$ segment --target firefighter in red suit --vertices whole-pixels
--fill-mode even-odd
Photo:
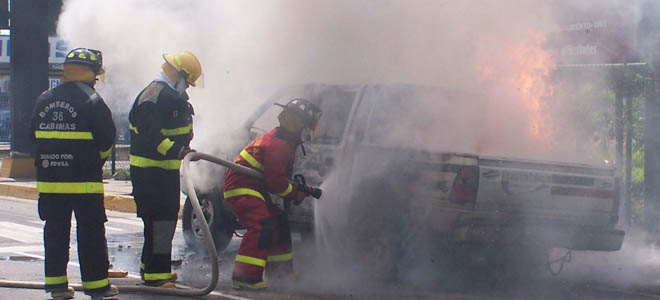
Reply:
[[[301,143],[301,135],[304,130],[315,130],[322,113],[318,107],[306,99],[297,98],[284,105],[276,104],[284,108],[278,117],[280,125],[268,133],[255,139],[242,150],[234,162],[241,165],[263,172],[265,179],[259,179],[242,174],[230,169],[227,173],[223,189],[223,195],[241,224],[247,228],[235,260],[232,278],[234,288],[256,290],[266,288],[267,284],[262,277],[265,268],[268,275],[275,277],[290,275],[293,271],[291,234],[286,213],[271,199],[270,192],[286,201],[293,201],[298,205],[307,194],[297,190],[295,184],[289,181],[293,168],[296,149]]]

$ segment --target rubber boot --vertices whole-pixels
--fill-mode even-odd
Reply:
[[[178,276],[176,272],[172,271],[170,281],[176,281],[178,278]],[[140,277],[144,282],[144,272],[141,268],[140,273]]]
[[[72,299],[74,298],[75,290],[71,287],[66,287],[68,288],[64,290],[54,291],[51,292],[51,296],[53,300],[63,300]]]
[[[143,285],[152,287],[165,288],[176,288],[176,284],[173,281],[169,280],[157,280],[153,281],[145,281],[144,280]]]
[[[104,291],[100,293],[97,293],[90,295],[92,300],[99,300],[113,297],[119,294],[119,291],[116,285],[110,284],[108,288]]]
[[[249,290],[256,291],[265,289],[269,286],[268,285],[266,281],[262,281],[255,283],[250,283],[244,282],[237,280],[233,280],[233,288],[237,290]]]

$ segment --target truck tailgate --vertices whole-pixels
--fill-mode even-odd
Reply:
[[[496,214],[498,219],[509,218],[513,221],[544,221],[568,225],[595,226],[614,225],[618,220],[618,208],[619,204],[618,185],[614,169],[575,164],[545,163],[541,162],[479,157],[479,183],[475,210]]]

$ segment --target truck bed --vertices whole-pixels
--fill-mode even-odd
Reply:
[[[619,198],[619,184],[613,168],[603,168],[585,165],[538,162],[497,158],[480,157],[478,162],[479,166],[479,186],[475,209],[479,211],[495,211],[510,215],[520,215],[527,219],[531,218],[566,225],[593,226],[614,226],[618,220]]]
[[[506,243],[540,242],[549,247],[563,247],[572,249],[613,251],[620,249],[625,232],[614,229],[618,221],[619,201],[619,181],[614,168],[575,164],[522,160],[453,153],[425,153],[412,151],[408,156],[415,172],[406,176],[411,181],[406,183],[411,193],[410,206],[416,217],[411,221],[427,226],[438,233],[452,236],[460,241]]]

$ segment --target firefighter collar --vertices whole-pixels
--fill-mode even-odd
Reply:
[[[176,91],[179,95],[184,95],[188,86],[184,78],[179,78],[177,75],[177,82],[175,82],[171,81],[164,71],[161,71],[155,79],[155,81],[157,81],[165,83],[171,88]]]
[[[155,81],[157,81],[165,83],[171,88],[175,90],[176,90],[175,83],[176,82],[172,82],[162,70],[155,79]]]

